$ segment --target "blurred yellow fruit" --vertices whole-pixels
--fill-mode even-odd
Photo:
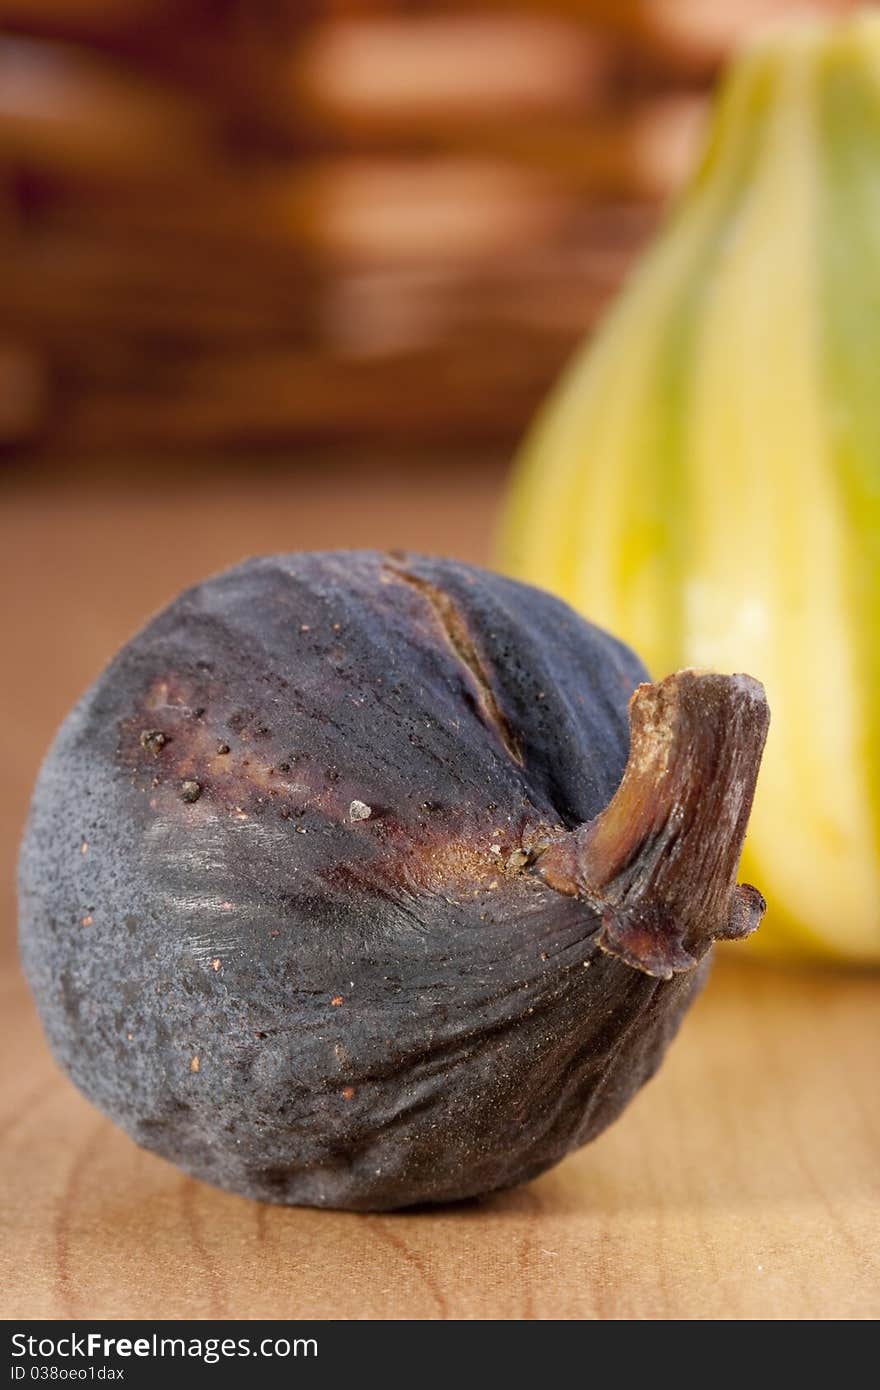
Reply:
[[[634,646],[657,678],[686,664],[753,673],[765,683],[774,717],[741,874],[759,885],[771,907],[757,941],[766,951],[880,962],[880,15],[865,12],[833,26],[806,22],[774,32],[741,54],[722,86],[704,159],[661,238],[637,271],[595,341],[574,363],[540,416],[523,451],[503,523],[501,563],[511,573],[556,591]]]

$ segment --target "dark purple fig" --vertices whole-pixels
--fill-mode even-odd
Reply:
[[[63,725],[38,779],[21,860],[21,942],[25,968],[57,1059],[87,1096],[141,1144],[213,1183],[264,1200],[376,1210],[462,1198],[525,1181],[602,1131],[655,1069],[704,976],[713,939],[746,935],[758,923],[763,900],[734,881],[768,719],[762,688],[748,677],[683,672],[654,686],[628,649],[545,593],[452,561],[362,553],[293,554],[250,561],[181,595],[121,651]]]

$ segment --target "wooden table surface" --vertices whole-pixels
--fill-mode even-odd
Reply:
[[[31,476],[22,468],[0,479],[0,562],[3,566],[2,801],[3,903],[0,1316],[16,1317],[172,1317],[752,1319],[874,1318],[880,1313],[880,977],[775,971],[731,952],[719,965],[659,1074],[607,1135],[528,1187],[476,1204],[430,1213],[371,1216],[258,1206],[201,1185],[137,1148],[87,1104],[53,1066],[15,960],[13,875],[17,843],[36,766],[58,720],[120,642],[184,584],[253,552],[360,544],[441,550],[474,560],[485,559],[502,470],[495,464],[449,469],[437,463],[398,470],[317,462],[238,474],[223,468],[194,475],[132,466],[104,478]]]

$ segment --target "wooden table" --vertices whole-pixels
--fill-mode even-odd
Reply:
[[[476,1204],[429,1214],[367,1216],[258,1206],[198,1184],[136,1147],[84,1102],[52,1064],[14,958],[12,876],[18,837],[38,759],[60,717],[118,644],[185,583],[254,551],[340,545],[404,545],[484,559],[501,472],[496,465],[447,468],[436,462],[397,470],[316,462],[247,472],[157,473],[134,465],[102,478],[41,478],[12,472],[0,484],[0,545],[6,601],[1,733],[5,779],[2,814],[4,965],[0,1011],[3,1040],[0,1314],[6,1317],[672,1318],[871,1318],[880,1314],[880,978],[773,971],[733,953],[720,963],[660,1074],[605,1137],[526,1188]]]

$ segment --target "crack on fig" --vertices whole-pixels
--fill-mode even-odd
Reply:
[[[489,673],[470,630],[466,617],[451,596],[431,582],[396,565],[386,564],[386,570],[418,592],[425,600],[451,651],[468,674],[476,689],[478,711],[484,723],[496,733],[511,759],[520,767],[524,766],[523,752],[518,738],[509,720],[500,706],[491,684]]]

